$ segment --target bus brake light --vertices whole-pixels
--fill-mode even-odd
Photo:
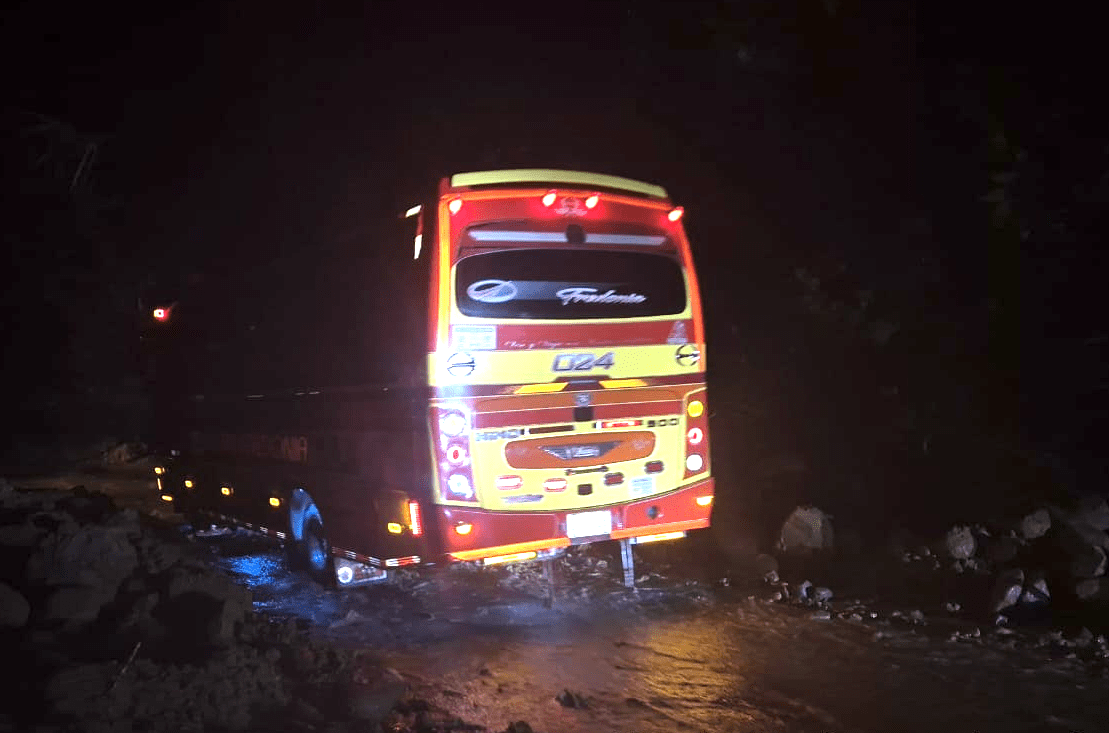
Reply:
[[[677,222],[683,216],[684,212],[683,207],[676,207],[668,213],[667,217],[670,222]]]
[[[411,499],[408,503],[409,527],[413,536],[421,536],[423,531],[421,512],[420,506],[418,502]]]
[[[585,205],[587,209],[591,209],[595,208],[599,201],[599,196],[595,194],[590,196],[585,199]]]
[[[557,197],[556,192],[552,191],[547,193],[543,196],[541,200],[544,207],[548,207],[552,206],[555,201]]]

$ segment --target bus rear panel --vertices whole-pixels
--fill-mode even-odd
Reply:
[[[441,182],[432,269],[428,372],[432,398],[428,415],[434,473],[436,523],[445,554],[454,559],[493,562],[539,558],[570,545],[618,538],[637,542],[682,537],[687,531],[709,526],[713,495],[709,450],[702,314],[693,262],[681,222],[682,209],[674,207],[661,188],[626,179],[558,171],[497,171],[456,175]]]

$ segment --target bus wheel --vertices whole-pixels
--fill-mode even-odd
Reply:
[[[335,578],[329,542],[326,537],[321,519],[318,514],[308,518],[304,526],[302,539],[299,544],[302,565],[312,577],[326,585],[331,585]]]

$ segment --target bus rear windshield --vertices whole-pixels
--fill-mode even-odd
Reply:
[[[680,263],[673,256],[641,252],[570,249],[549,249],[528,248],[474,254],[459,260],[456,272],[458,309],[466,316],[499,319],[572,319],[635,318],[679,314],[686,308],[685,284]]]

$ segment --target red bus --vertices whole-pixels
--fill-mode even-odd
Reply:
[[[696,274],[681,215],[662,187],[621,177],[561,170],[531,169],[460,173],[440,181],[438,195],[406,211],[410,245],[373,247],[295,268],[284,288],[267,279],[257,306],[242,305],[247,289],[180,297],[171,315],[152,324],[150,340],[158,346],[159,428],[155,440],[165,457],[156,470],[159,492],[179,510],[259,530],[286,541],[302,564],[344,586],[385,579],[389,568],[418,563],[526,561],[553,557],[575,544],[619,540],[628,584],[632,579],[630,544],[673,539],[710,525],[714,488],[710,468],[703,325]],[[217,304],[230,302],[249,315],[234,317]],[[223,383],[208,376],[228,372],[237,378]]]

